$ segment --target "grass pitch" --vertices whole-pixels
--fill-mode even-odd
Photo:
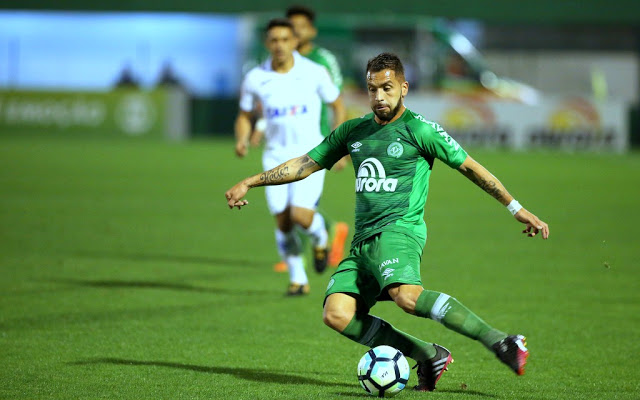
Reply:
[[[325,328],[321,320],[322,295],[329,276],[310,273],[312,293],[306,298],[284,298],[288,276],[271,271],[276,259],[272,218],[268,215],[261,188],[249,192],[250,205],[241,211],[226,209],[223,192],[237,180],[260,169],[259,150],[244,160],[234,159],[231,140],[197,141],[179,145],[121,140],[2,136],[0,146],[0,399],[309,399],[368,398],[356,381],[356,364],[366,349]],[[434,170],[426,214],[429,236],[422,263],[424,286],[453,295],[499,329],[527,335],[531,354],[525,377],[516,377],[480,345],[433,322],[403,314],[391,304],[377,304],[373,312],[413,335],[447,346],[456,360],[433,393],[401,392],[400,399],[639,399],[640,395],[640,227],[640,157],[596,154],[514,153],[478,151],[471,153],[501,179],[520,202],[550,224],[551,238],[547,241],[522,237],[521,228],[504,208],[457,173],[438,162]],[[352,172],[329,173],[322,206],[335,218],[353,223],[354,192]]]

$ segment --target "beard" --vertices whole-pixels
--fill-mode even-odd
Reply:
[[[387,122],[391,120],[397,115],[399,111],[402,106],[402,98],[400,97],[395,107],[388,112],[384,111],[379,111],[374,108],[376,107],[372,107],[372,110],[379,120]]]

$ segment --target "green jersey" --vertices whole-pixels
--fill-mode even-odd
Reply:
[[[322,167],[329,169],[340,159],[347,154],[351,155],[356,176],[355,188],[356,194],[355,225],[354,244],[383,231],[393,231],[405,233],[414,238],[424,247],[426,240],[426,225],[424,221],[424,207],[427,199],[429,178],[436,158],[453,168],[458,168],[468,156],[465,150],[438,125],[407,109],[399,119],[387,125],[380,125],[375,122],[373,113],[343,123],[317,146],[307,154]]]
[[[314,46],[310,52],[304,56],[312,61],[325,67],[329,73],[333,83],[342,91],[343,79],[339,65],[335,56],[328,50],[320,47]],[[328,106],[323,103],[321,111],[321,131],[323,136],[327,136],[331,131],[331,124]]]

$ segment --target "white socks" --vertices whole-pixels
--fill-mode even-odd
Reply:
[[[301,284],[308,284],[308,278],[305,271],[304,266],[303,257],[300,255],[285,255],[284,259],[288,267],[289,274],[289,278],[291,283]]]
[[[308,229],[304,230],[306,234],[308,234],[312,239],[314,247],[320,247],[324,248],[327,247],[328,235],[325,225],[324,219],[320,213],[315,212],[311,224]]]
[[[303,258],[301,254],[301,245],[295,229],[285,233],[276,228],[275,232],[276,240],[279,254],[282,260],[287,263],[291,283],[304,284],[308,284],[308,279],[304,267]]]

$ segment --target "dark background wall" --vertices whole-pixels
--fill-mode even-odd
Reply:
[[[321,13],[379,13],[418,14],[456,18],[472,18],[490,22],[531,23],[611,23],[640,24],[640,0],[629,0],[605,1],[601,0],[549,0],[527,1],[501,0],[443,0],[393,2],[386,0],[351,1],[337,0],[299,1],[314,8]],[[215,0],[90,0],[28,0],[12,1],[3,1],[0,8],[8,9],[81,10],[154,11],[174,11],[236,13],[281,10],[297,1],[288,0],[241,0],[237,1]]]
[[[0,9],[13,10],[102,11],[152,11],[167,12],[172,11],[241,14],[260,12],[280,13],[291,4],[301,3],[312,7],[322,16],[345,14],[358,15],[413,16],[420,15],[454,19],[467,18],[486,22],[486,39],[485,48],[507,49],[513,47],[531,49],[550,49],[550,43],[562,48],[631,50],[640,53],[640,0],[540,0],[534,1],[500,0],[414,0],[399,2],[384,0],[353,1],[335,0],[269,0],[239,0],[235,1],[219,0],[59,0],[7,0],[0,3]],[[193,98],[191,125],[194,132],[232,132],[232,119],[212,119],[210,110],[215,109],[234,115],[237,105],[235,99]],[[634,105],[632,112],[633,140],[640,143],[640,106]]]

